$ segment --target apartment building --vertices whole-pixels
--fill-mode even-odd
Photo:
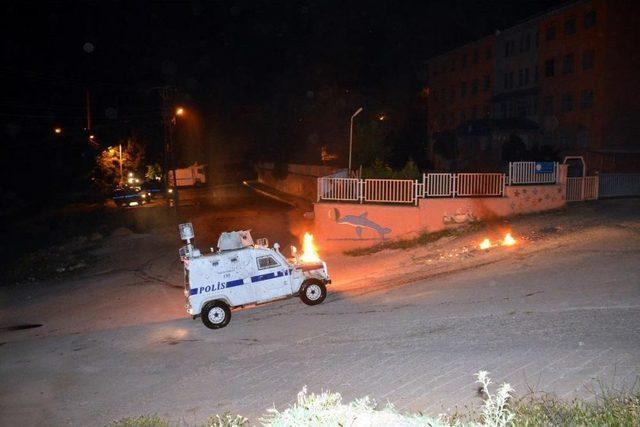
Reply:
[[[489,146],[496,161],[500,155],[500,147],[514,134],[528,145],[549,145],[561,154],[578,154],[586,156],[591,170],[640,170],[640,58],[639,54],[640,2],[628,0],[579,0],[531,18],[514,26],[431,59],[428,63],[428,124],[430,141],[445,133],[454,133],[463,144],[469,158],[476,152],[481,155]],[[479,46],[494,53],[476,68],[461,68],[466,53]],[[489,90],[476,92],[476,98],[469,97],[468,81],[490,81]],[[478,127],[478,119],[483,119],[482,127],[493,135],[481,134],[466,131]],[[482,114],[477,114],[481,104]]]
[[[577,2],[545,14],[539,19],[540,42],[539,66],[541,71],[541,113],[545,142],[566,153],[587,155],[591,169],[604,171],[614,169],[633,169],[629,161],[640,162],[640,103],[637,98],[640,93],[640,60],[638,53],[640,39],[638,30],[640,9],[637,2],[617,0],[593,0]]]
[[[427,99],[429,115],[428,124],[430,132],[435,133],[453,129],[469,120],[491,117],[490,101],[495,77],[495,68],[494,53],[495,45],[494,36],[490,36],[463,46],[432,59],[428,62],[429,86],[429,95]]]
[[[537,20],[532,20],[498,33],[496,37],[496,84],[493,91],[492,104],[492,117],[497,119],[514,118],[525,118],[537,122],[539,118],[539,107],[538,103],[540,91],[539,78],[539,52],[538,25]]]

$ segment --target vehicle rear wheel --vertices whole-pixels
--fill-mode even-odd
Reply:
[[[327,294],[326,287],[320,280],[314,279],[311,279],[304,281],[300,288],[299,294],[302,302],[308,305],[316,305],[322,303],[325,299]]]
[[[201,318],[204,325],[211,329],[218,329],[227,326],[231,318],[231,311],[229,306],[224,301],[213,301],[206,303],[201,312]]]

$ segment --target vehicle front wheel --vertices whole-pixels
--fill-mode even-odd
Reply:
[[[231,318],[231,311],[229,306],[224,301],[212,301],[204,305],[201,314],[201,318],[204,325],[211,329],[218,329],[227,326]]]
[[[308,305],[316,305],[322,303],[325,299],[327,294],[326,287],[321,281],[314,279],[304,281],[300,288],[299,294],[302,301],[303,302]]]

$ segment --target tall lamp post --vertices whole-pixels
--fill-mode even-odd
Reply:
[[[348,173],[352,172],[351,171],[352,161],[352,148],[353,130],[353,126],[354,118],[364,110],[361,106],[351,117],[350,122],[350,126],[349,147],[349,156],[348,169]]]
[[[168,141],[169,161],[172,173],[174,206],[177,207],[179,202],[179,196],[177,182],[176,168],[175,164],[174,143],[174,135],[175,127],[177,123],[177,118],[182,116],[186,113],[183,107],[176,107],[173,116],[170,121],[169,125],[168,136]]]
[[[123,144],[119,144],[119,160],[120,180],[120,186],[122,186],[124,182],[123,167],[122,145]]]

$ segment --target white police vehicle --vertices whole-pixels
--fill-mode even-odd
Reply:
[[[212,329],[222,328],[229,323],[232,309],[294,296],[298,296],[307,305],[321,304],[326,298],[326,285],[331,283],[327,270],[326,263],[322,261],[310,263],[301,262],[293,247],[294,259],[290,262],[280,253],[278,243],[269,249],[267,239],[260,239],[254,244],[249,231],[241,231],[222,233],[218,241],[218,251],[204,255],[192,245],[192,240],[194,236],[192,223],[179,224],[181,239],[188,243],[178,251],[184,267],[186,306],[188,313],[195,318],[200,316],[205,326]]]

